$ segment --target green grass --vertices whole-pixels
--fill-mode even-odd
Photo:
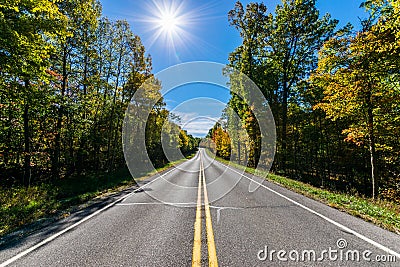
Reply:
[[[340,210],[373,223],[381,227],[396,233],[400,235],[400,206],[396,203],[379,199],[375,200],[356,195],[358,194],[352,195],[344,193],[328,191],[328,190],[312,186],[306,183],[294,180],[284,177],[264,172],[265,173],[257,173],[258,176],[266,177],[266,179],[282,186],[296,192]],[[215,158],[225,164],[229,164],[234,167],[245,171],[254,175],[255,169],[246,167],[230,162],[220,158]]]
[[[167,169],[186,160],[186,158],[178,161],[171,163],[148,174],[140,178],[133,180],[128,169],[122,169],[108,174],[106,173],[89,174],[84,176],[77,176],[61,179],[53,184],[44,184],[27,187],[22,186],[4,189],[0,187],[0,237],[5,235],[37,220],[51,217],[68,216],[71,207],[84,203],[96,197],[129,188],[136,184],[135,180],[140,181],[144,180],[159,172]]]
[[[34,221],[50,214],[55,214],[57,209],[61,206],[57,199],[57,189],[53,188],[48,185],[41,185],[39,186],[32,186],[28,188],[22,187],[17,187],[5,190],[0,190],[0,200],[1,204],[0,209],[0,235],[4,234],[23,225]]]

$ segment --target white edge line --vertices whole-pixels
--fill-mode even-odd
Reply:
[[[257,184],[261,186],[275,194],[304,209],[316,215],[334,225],[352,234],[374,246],[386,252],[395,256],[399,259],[400,259],[400,253],[396,252],[393,250],[367,237],[341,224],[315,211],[280,193],[266,186],[265,185],[254,180],[243,173],[239,173],[239,172],[224,164],[216,160],[212,161],[217,162],[221,165],[240,175]],[[262,179],[264,178],[259,177]]]
[[[90,219],[109,208],[129,197],[141,189],[149,185],[171,172],[178,169],[175,166],[174,168],[158,177],[150,182],[136,189],[130,193],[120,198],[104,207],[97,211],[91,214],[77,222],[61,231],[45,239],[33,246],[21,252],[4,262],[0,264],[0,267],[5,267],[19,259],[35,250],[44,245],[48,243],[67,232],[72,229],[78,226],[84,222]],[[186,161],[181,164],[183,164],[189,161]]]

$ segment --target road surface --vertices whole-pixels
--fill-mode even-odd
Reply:
[[[214,160],[201,149],[194,158],[168,171],[150,178],[143,183],[141,189],[115,198],[94,210],[86,211],[54,224],[22,240],[2,247],[0,253],[0,266],[400,266],[400,236],[273,184],[256,177],[245,175],[240,171]],[[249,192],[249,183],[259,186],[255,192]]]

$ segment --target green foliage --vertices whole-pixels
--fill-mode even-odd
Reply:
[[[48,0],[32,1],[5,1],[0,6],[0,91],[1,108],[0,113],[0,185],[31,185],[49,181],[56,182],[74,175],[83,175],[94,170],[99,171],[112,171],[125,166],[122,150],[122,124],[126,109],[133,95],[146,80],[152,79],[152,63],[139,37],[133,33],[127,21],[111,21],[101,16],[101,4],[96,0],[85,1],[81,0],[53,1]],[[164,100],[160,96],[160,83],[154,82],[147,92],[147,99],[160,99],[152,111],[147,125],[146,140],[150,157],[156,166],[164,166],[167,162],[161,148],[161,128],[169,121],[169,113],[165,108]],[[197,147],[195,138],[183,133],[184,144],[180,147],[185,155],[189,155]]]
[[[38,186],[33,186],[28,188],[24,187],[17,187],[7,190],[0,190],[0,201],[1,205],[0,210],[0,235],[1,235],[15,228],[36,220],[44,216],[44,215],[53,213],[54,209],[58,209],[59,204],[55,202],[55,197],[57,194],[57,190],[53,187],[46,185],[42,185]]]
[[[310,73],[315,67],[317,60],[316,52],[328,37],[332,36],[338,21],[331,19],[329,13],[320,19],[319,12],[316,8],[314,0],[304,0],[298,1],[284,0],[281,5],[276,6],[275,14],[268,13],[265,4],[249,3],[245,10],[241,3],[237,2],[234,9],[229,12],[229,18],[231,25],[238,29],[243,40],[242,45],[229,55],[229,65],[235,69],[245,74],[259,86],[268,101],[276,120],[279,137],[278,143],[279,147],[276,164],[280,169],[285,170],[288,156],[290,151],[288,147],[288,107],[290,102],[297,102],[303,80],[307,78]],[[258,164],[260,136],[258,126],[250,107],[246,106],[243,101],[233,95],[229,105],[237,112],[250,137],[250,165],[254,166]],[[231,86],[240,86],[240,83],[236,83],[231,80]]]
[[[323,88],[324,97],[320,103],[316,104],[314,108],[320,108],[325,112],[327,117],[333,120],[345,119],[349,121],[348,127],[342,130],[347,135],[346,141],[355,143],[359,146],[364,146],[369,149],[371,166],[372,194],[374,198],[376,194],[377,174],[379,170],[376,166],[379,154],[385,154],[398,153],[393,145],[393,139],[387,137],[394,133],[399,133],[398,114],[400,99],[400,89],[397,70],[400,66],[398,55],[400,50],[396,40],[396,32],[391,27],[385,31],[381,29],[387,25],[387,20],[392,21],[394,14],[390,11],[390,6],[387,2],[385,7],[380,7],[382,15],[375,24],[371,24],[378,8],[375,4],[368,0],[367,6],[372,10],[371,18],[363,23],[365,29],[355,35],[343,36],[331,39],[321,48],[318,68],[311,79],[316,87]]]
[[[239,31],[243,42],[229,57],[229,66],[249,76],[260,88],[273,112],[277,126],[278,140],[273,170],[299,180],[305,181],[317,186],[345,192],[355,190],[367,196],[378,196],[396,201],[400,191],[398,187],[400,181],[399,170],[399,102],[400,22],[399,1],[389,0],[367,0],[362,6],[370,13],[370,17],[361,23],[362,30],[356,33],[350,24],[341,29],[336,29],[338,21],[331,18],[329,14],[320,15],[313,0],[284,0],[277,6],[274,14],[270,14],[263,3],[249,3],[245,9],[239,1],[229,13],[229,22]],[[233,137],[232,150],[237,163],[246,161],[249,156],[249,167],[257,163],[259,133],[251,109],[252,104],[246,105],[246,101],[233,93],[226,114],[228,133],[238,125],[244,127],[246,134]],[[231,75],[230,86],[246,98],[246,85]],[[247,155],[238,151],[244,147],[250,151]]]
[[[50,57],[54,49],[53,41],[66,35],[66,18],[59,10],[54,2],[45,0],[39,1],[8,1],[0,5],[0,29],[1,33],[0,40],[0,97],[2,105],[0,127],[6,131],[1,137],[4,162],[0,166],[14,172],[23,171],[23,183],[31,183],[31,169],[35,164],[35,156],[43,156],[32,154],[32,134],[35,127],[31,123],[46,112],[41,103],[47,107],[51,99],[46,96],[51,95],[52,89],[43,86],[49,82],[49,77],[46,71],[50,64]],[[16,167],[22,163],[23,167],[19,171]],[[13,137],[21,137],[19,139]]]
[[[0,4],[0,45],[1,49],[0,54],[0,70],[3,78],[7,77],[9,79],[17,78],[22,80],[35,78],[39,75],[41,79],[45,74],[45,70],[49,63],[49,55],[53,47],[51,43],[46,39],[62,36],[65,32],[65,18],[59,10],[53,1],[45,0],[34,1],[20,0],[15,1],[7,1]]]
[[[199,145],[200,140],[199,138],[195,138],[191,135],[188,134],[187,131],[180,129],[179,132],[179,147],[182,152],[185,156],[188,155],[189,155],[195,151]]]

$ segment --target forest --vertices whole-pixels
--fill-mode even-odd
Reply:
[[[0,185],[5,187],[19,185],[27,186],[44,182],[49,182],[91,172],[110,172],[124,166],[121,132],[124,114],[130,99],[143,82],[152,77],[152,59],[146,52],[139,36],[133,33],[129,24],[123,20],[112,21],[102,16],[101,5],[98,1],[90,0],[53,1],[49,0],[29,1],[5,1],[0,6],[0,130]],[[146,128],[151,134],[147,134],[148,153],[156,168],[167,164],[167,158],[160,156],[160,144],[158,135],[165,120],[170,120],[162,98],[150,115]],[[181,129],[180,149],[187,155],[195,150],[197,140]]]
[[[395,0],[367,0],[361,5],[369,14],[367,19],[360,20],[360,29],[356,31],[354,25],[349,24],[338,29],[338,22],[328,14],[320,14],[315,0],[294,1],[285,0],[273,10],[269,10],[263,3],[251,3],[244,7],[239,1],[229,13],[229,22],[240,34],[243,43],[229,55],[229,66],[235,70],[245,74],[259,87],[268,102],[274,116],[277,129],[277,141],[272,172],[330,190],[400,202],[400,72],[400,2]],[[256,167],[259,163],[261,133],[250,102],[231,92],[231,98],[221,119],[209,132],[208,137],[213,141],[217,156],[246,163],[248,167]],[[239,122],[249,135],[239,136],[232,142],[230,135]],[[237,87],[244,86],[239,83],[231,83]],[[235,121],[235,116],[239,116],[240,122]]]
[[[14,0],[0,2],[0,235],[41,218],[56,214],[71,205],[82,203],[132,178],[127,171],[123,150],[123,129],[125,112],[133,96],[145,81],[154,79],[151,56],[147,53],[140,37],[133,32],[131,25],[125,20],[111,20],[102,15],[102,6],[98,0],[69,0],[65,1],[45,0]],[[229,67],[246,75],[259,87],[274,115],[277,138],[272,172],[322,188],[400,203],[400,55],[400,2],[395,0],[366,0],[362,5],[370,17],[360,21],[360,30],[349,24],[339,29],[337,21],[328,14],[319,14],[315,0],[284,0],[273,10],[268,10],[263,3],[251,3],[244,7],[239,1],[227,15],[230,25],[238,31],[243,43],[229,54]],[[255,118],[252,103],[233,93],[222,118],[209,132],[217,156],[256,167],[262,154],[260,126]],[[160,97],[145,123],[145,142],[148,156],[155,168],[167,168],[169,163],[163,152],[161,140],[165,130],[164,125],[168,124],[171,136],[178,132],[178,149],[188,158],[196,151],[200,141],[178,126],[177,117],[168,110],[164,99]],[[248,136],[237,136],[238,142],[232,142],[229,132],[240,123]],[[158,97],[162,85],[155,80],[152,88],[156,93],[151,97]],[[232,92],[243,90],[241,83],[230,83],[236,87]]]
[[[73,205],[85,202],[112,188],[122,185],[136,185],[126,166],[123,152],[122,131],[125,113],[132,97],[144,82],[153,78],[151,57],[146,51],[140,37],[132,32],[131,25],[125,20],[112,21],[102,15],[102,6],[98,0],[71,0],[65,1],[39,0],[33,1],[17,0],[0,2],[0,218],[0,235],[41,218],[56,215]],[[151,111],[145,127],[147,152],[155,169],[169,166],[168,160],[162,152],[161,135],[163,124],[170,122],[171,135],[179,133],[177,143],[183,155],[190,156],[195,152],[199,141],[175,124],[161,96]],[[160,86],[155,84],[153,90],[160,91]]]

